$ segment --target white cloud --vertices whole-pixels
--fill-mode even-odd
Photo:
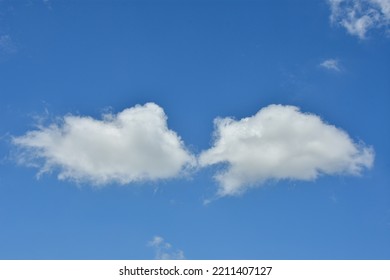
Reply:
[[[319,65],[322,67],[331,70],[337,71],[337,72],[341,71],[338,60],[334,59],[328,59],[324,61]]]
[[[325,123],[317,116],[300,112],[298,107],[277,105],[270,105],[262,109],[253,116],[236,121],[230,118],[216,118],[215,123],[215,139],[213,147],[201,153],[199,160],[201,167],[221,163],[227,164],[226,168],[216,174],[215,178],[220,184],[218,193],[220,196],[241,194],[250,187],[256,186],[269,179],[277,179],[313,180],[322,174],[345,174],[358,175],[365,168],[369,168],[373,165],[374,155],[373,149],[353,142],[346,132],[331,125]]]
[[[367,33],[370,29],[379,28],[389,29],[390,23],[390,0],[328,0],[331,10],[331,14],[330,18],[332,23],[340,25],[346,28],[347,32],[360,38],[364,39]]]
[[[13,143],[19,147],[21,151],[18,155],[18,159],[21,163],[38,165],[41,173],[59,170],[58,178],[84,182],[90,182],[100,185],[114,182],[124,184],[139,181],[170,178],[181,174],[185,168],[194,164],[195,159],[186,149],[179,136],[167,127],[167,118],[162,108],[152,102],[142,106],[138,105],[124,110],[116,115],[110,114],[104,115],[102,121],[90,117],[74,116],[70,115],[63,117],[60,124],[52,124],[48,126],[42,126],[36,130],[28,132],[22,136],[13,138]]]
[[[155,257],[156,259],[165,260],[175,260],[185,259],[184,252],[181,250],[175,250],[170,243],[166,242],[163,238],[159,236],[155,236],[152,240],[148,242],[148,246],[153,247],[155,250]]]

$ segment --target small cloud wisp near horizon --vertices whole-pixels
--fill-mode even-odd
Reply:
[[[218,196],[222,196],[243,194],[248,188],[253,187],[272,179],[277,180],[283,179],[302,180],[314,180],[322,174],[330,175],[339,174],[359,175],[363,169],[373,166],[374,156],[373,148],[366,146],[362,143],[354,143],[347,133],[340,129],[326,123],[315,115],[300,112],[298,108],[293,106],[270,105],[263,108],[253,116],[237,120],[230,118],[219,118],[215,119],[214,143],[211,148],[201,153],[199,160],[200,166],[207,166],[221,163],[227,165],[214,176],[219,184]]]
[[[155,250],[155,259],[162,260],[181,260],[185,259],[184,253],[183,251],[178,249],[174,249],[171,244],[167,242],[160,236],[155,236],[152,240],[148,242],[148,247],[153,247]]]
[[[87,182],[97,185],[102,185],[112,183],[126,184],[131,182],[148,181],[171,178],[181,175],[185,170],[195,164],[195,157],[191,155],[178,135],[167,127],[167,117],[162,108],[153,103],[148,103],[142,106],[138,105],[124,110],[116,115],[110,114],[104,115],[102,121],[89,117],[68,115],[62,118],[62,122],[39,127],[37,130],[29,131],[24,135],[12,139],[13,144],[20,148],[16,158],[20,163],[39,167],[39,174],[58,170],[58,178],[62,180],[69,180],[79,182]]]

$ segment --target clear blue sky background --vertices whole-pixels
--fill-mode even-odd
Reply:
[[[189,259],[390,259],[390,148],[390,109],[390,39],[385,28],[372,28],[364,39],[351,34],[342,26],[330,22],[330,8],[327,1],[4,1],[0,2],[0,222],[0,259],[154,259],[160,249],[174,253],[180,251]],[[178,134],[195,156],[212,145],[213,121],[216,116],[240,118],[254,115],[261,108],[271,104],[297,105],[305,112],[311,112],[346,131],[355,142],[362,141],[375,149],[375,162],[371,169],[363,171],[360,176],[321,176],[315,181],[284,180],[267,182],[239,196],[222,197],[204,206],[204,199],[213,198],[218,185],[212,178],[216,167],[203,168],[188,177],[123,185],[113,184],[98,188],[89,184],[58,180],[56,171],[36,179],[37,169],[18,165],[14,160],[15,148],[11,142],[12,136],[20,136],[33,129],[38,116],[60,117],[69,114],[99,118],[108,107],[114,113],[145,102],[154,102],[163,108],[168,118],[168,126]],[[160,236],[173,247],[168,249],[149,245],[154,236]],[[337,70],[320,65],[329,58],[337,61]]]

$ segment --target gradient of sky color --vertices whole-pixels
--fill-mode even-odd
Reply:
[[[0,259],[284,259],[390,259],[390,253],[390,126],[390,78],[390,4],[389,0],[213,1],[2,1],[0,8]],[[262,157],[250,158],[252,147],[259,155],[264,147],[276,143],[289,148],[281,157],[283,162],[301,149],[289,147],[290,138],[301,142],[306,131],[319,135],[325,151],[315,167],[320,169],[319,174],[306,179],[309,169],[291,170],[301,164],[300,160],[272,169]],[[121,154],[117,141],[103,140],[122,111],[137,106],[142,108],[139,121],[134,122],[132,113],[128,113],[130,129],[123,129],[124,144],[139,136],[144,146],[133,146],[126,151],[154,166],[128,162],[126,156],[120,159],[133,173],[110,172]],[[274,116],[282,117],[288,110],[292,126],[299,119],[315,125],[287,133],[276,141],[265,133],[263,146],[244,146],[259,126],[268,127],[265,119],[253,117],[265,107]],[[83,140],[87,148],[92,142],[97,148],[81,160],[77,141],[83,134],[69,134],[63,125],[69,117],[74,120],[86,120],[91,137],[99,136],[96,141]],[[50,141],[44,143],[46,155],[22,154],[16,139],[45,128]],[[232,118],[232,134],[218,138],[218,119]],[[343,149],[330,161],[324,155],[339,148],[340,142],[346,147],[358,147],[355,157],[346,156]],[[295,106],[302,112],[321,117],[321,123],[294,113],[287,106]],[[335,131],[322,135],[329,125],[347,133],[350,143]],[[155,139],[166,148],[157,151],[159,161],[149,160],[154,155]],[[63,149],[58,139],[66,139],[76,148]],[[54,130],[47,130],[51,124],[57,124],[59,138],[50,138]],[[285,123],[276,118],[279,137]],[[241,126],[243,117],[257,125]],[[227,149],[219,158],[213,148]],[[230,170],[220,181],[214,176]],[[249,157],[254,163],[253,168],[244,164]],[[357,172],[351,171],[357,163],[362,168]],[[40,174],[50,156],[51,164]],[[66,165],[74,158],[79,165]],[[25,138],[30,147],[34,138]],[[218,139],[224,139],[226,144],[218,144]],[[95,164],[101,169],[87,169]],[[256,165],[263,166],[257,174]],[[370,7],[377,13],[367,13]],[[107,166],[101,165],[107,157]]]

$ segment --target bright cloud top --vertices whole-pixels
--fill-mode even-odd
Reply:
[[[337,72],[341,71],[338,60],[334,59],[328,59],[324,61],[319,65],[322,67],[329,70],[337,71]]]
[[[366,34],[370,29],[377,28],[383,28],[388,30],[390,23],[390,0],[328,0],[331,8],[331,22],[342,26],[352,35],[357,36],[362,39],[366,38]]]
[[[187,167],[194,163],[194,158],[186,149],[179,136],[167,127],[167,118],[162,108],[153,103],[148,103],[143,106],[138,105],[124,110],[116,115],[108,114],[103,116],[103,120],[97,120],[90,117],[74,116],[65,116],[60,124],[53,124],[28,132],[24,135],[13,139],[13,143],[22,148],[18,159],[27,164],[38,164],[42,173],[59,170],[58,178],[84,182],[91,182],[98,185],[115,182],[122,184],[139,181],[162,179],[178,176]]]
[[[236,121],[230,118],[216,118],[215,123],[215,141],[213,147],[201,154],[199,160],[200,165],[205,166],[221,163],[227,163],[227,168],[214,176],[220,185],[218,194],[222,196],[240,194],[250,187],[270,179],[281,179],[314,180],[321,174],[336,174],[340,173],[358,175],[365,168],[369,168],[373,165],[374,155],[372,148],[359,144],[354,143],[345,132],[331,125],[325,123],[317,116],[300,112],[298,108],[293,106],[271,105],[262,109],[253,116]]]

